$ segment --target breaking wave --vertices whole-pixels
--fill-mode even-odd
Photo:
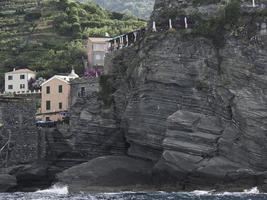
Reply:
[[[52,194],[67,195],[69,193],[68,186],[53,185],[53,186],[48,189],[43,190],[39,190],[34,193],[41,193]]]
[[[221,192],[217,192],[214,190],[210,191],[206,191],[196,190],[192,192],[189,192],[189,194],[200,196],[203,195],[210,195],[225,196],[223,195],[232,196],[238,196],[245,195],[256,194],[260,194],[260,192],[258,188],[256,187],[252,187],[254,188],[244,190],[243,192],[225,192],[219,193]]]
[[[33,193],[0,193],[0,200],[267,200],[267,194],[260,193],[257,187],[252,188],[241,192],[225,192],[219,193],[214,190],[210,191],[204,191],[198,190],[190,192],[170,192],[172,193],[164,192],[134,192],[102,193],[85,193],[73,194],[69,193],[68,187],[60,185],[55,185],[50,188],[45,190],[39,190]]]

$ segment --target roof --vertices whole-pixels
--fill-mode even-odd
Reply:
[[[99,42],[103,43],[107,42],[112,38],[101,38],[93,37],[89,37],[88,39],[93,42]]]
[[[46,84],[52,80],[55,79],[57,79],[66,83],[69,84],[70,80],[72,80],[80,77],[75,73],[74,69],[72,69],[71,73],[67,76],[59,75],[55,75],[40,85],[42,86]]]
[[[52,80],[57,79],[66,83],[69,84],[70,78],[71,77],[66,76],[56,75],[52,77],[46,81],[41,84],[41,86],[45,85],[46,84]]]
[[[24,73],[28,73],[35,74],[37,73],[33,71],[26,68],[22,69],[15,70],[15,69],[12,71],[5,73],[8,74],[13,74]]]

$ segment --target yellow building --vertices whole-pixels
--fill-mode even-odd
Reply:
[[[70,81],[79,77],[75,72],[73,69],[72,72],[67,76],[56,75],[51,78],[43,83],[41,86],[42,91],[41,104],[41,112],[38,117],[41,117],[42,121],[58,121],[63,119],[66,115],[68,113],[70,101]]]

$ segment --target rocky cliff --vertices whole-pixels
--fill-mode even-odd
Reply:
[[[50,184],[54,179],[54,174],[70,167],[56,177],[60,182],[68,184],[73,191],[90,190],[105,191],[128,190],[193,190],[198,189],[241,190],[256,186],[265,191],[267,190],[267,30],[267,6],[265,1],[257,0],[254,8],[249,1],[228,1],[218,0],[214,1],[190,0],[185,1],[171,0],[156,0],[155,7],[148,30],[144,37],[134,45],[109,54],[106,61],[107,73],[98,79],[84,80],[80,79],[72,83],[70,126],[41,131],[47,135],[45,141],[31,143],[31,139],[38,138],[25,135],[35,150],[27,155],[43,162],[33,164],[32,159],[20,160],[24,156],[15,156],[22,166],[6,169],[8,174],[0,175],[10,183],[4,190],[14,187],[16,180],[23,187],[36,182],[40,185]],[[15,127],[28,120],[18,117]],[[157,32],[151,32],[152,21],[156,22]],[[188,29],[185,29],[184,17],[188,19]],[[173,23],[173,29],[168,28],[169,18]],[[47,155],[38,159],[39,153]],[[46,149],[39,148],[44,142]],[[41,134],[39,140],[44,140]]]
[[[153,176],[152,185],[160,188],[189,189],[199,189],[238,190],[258,185],[262,190],[267,189],[267,48],[267,32],[266,27],[267,21],[266,2],[262,0],[257,1],[256,7],[251,6],[251,1],[198,1],[156,0],[152,20],[156,22],[158,31],[153,33],[149,30],[144,38],[132,47],[116,52],[109,56],[107,63],[109,70],[106,80],[111,88],[106,96],[112,97],[113,102],[110,106],[115,114],[117,128],[122,128],[129,147],[127,152],[128,156],[150,161],[154,165],[151,169]],[[172,19],[174,29],[168,30],[168,18]],[[189,28],[184,30],[184,17],[187,17]],[[67,177],[69,173],[65,173],[61,180]]]

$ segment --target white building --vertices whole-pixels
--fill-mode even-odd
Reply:
[[[28,83],[31,78],[35,80],[36,74],[37,73],[28,69],[23,69],[15,70],[15,69],[11,72],[9,72],[5,73],[5,93],[10,93],[19,92],[24,93],[22,92],[27,92],[29,89]]]

